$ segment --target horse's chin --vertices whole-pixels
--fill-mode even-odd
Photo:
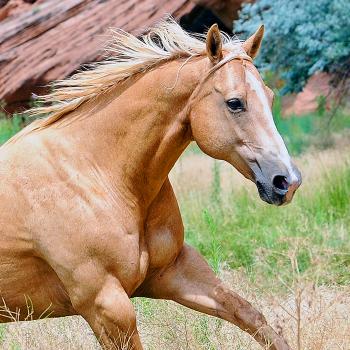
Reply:
[[[265,202],[272,205],[279,206],[283,206],[287,205],[292,202],[295,193],[295,189],[288,190],[287,192],[283,193],[278,191],[274,191],[272,188],[268,189],[264,188],[257,182],[256,184],[260,198]]]
[[[259,190],[259,195],[262,201],[263,201],[269,204],[277,206],[281,206],[287,204],[284,200],[284,198],[283,197],[279,197],[266,194],[267,193],[261,193]]]

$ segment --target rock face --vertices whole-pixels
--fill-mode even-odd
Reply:
[[[285,116],[292,115],[301,115],[306,114],[312,112],[316,110],[318,106],[318,98],[321,96],[327,97],[327,108],[331,100],[330,95],[331,90],[330,85],[330,76],[326,73],[315,73],[308,81],[302,92],[301,92],[285,101],[283,111]]]
[[[108,28],[113,27],[118,27],[135,34],[139,34],[166,14],[170,14],[180,20],[186,13],[187,17],[186,28],[192,30],[192,22],[199,19],[201,23],[200,29],[206,28],[214,22],[221,21],[223,29],[230,30],[232,22],[243,0],[100,0],[0,0],[0,101],[5,101],[7,111],[11,112],[28,101],[32,93],[40,93],[44,91],[43,87],[53,80],[62,79],[77,70],[82,64],[100,59]],[[212,9],[211,15],[203,20],[197,13],[203,8]]]
[[[119,27],[137,34],[162,17],[166,13],[170,13],[177,17],[190,10],[194,5],[186,0],[175,1],[163,0],[154,1],[148,0],[113,0],[109,1],[97,0],[50,0],[38,1],[33,4],[15,2],[10,1],[1,9],[7,11],[7,18],[0,22],[0,99],[5,100],[6,104],[28,99],[31,93],[39,90],[33,87],[40,85],[45,85],[51,80],[64,78],[75,70],[83,63],[96,60],[105,41],[104,35],[109,27]]]

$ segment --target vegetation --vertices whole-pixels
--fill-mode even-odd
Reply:
[[[350,225],[350,157],[337,169],[327,170],[313,183],[306,183],[307,190],[298,192],[293,203],[286,208],[278,208],[267,205],[256,199],[250,190],[242,188],[222,191],[215,177],[215,167],[212,188],[212,195],[205,193],[190,193],[182,198],[182,211],[185,221],[187,241],[202,252],[216,271],[226,268],[244,268],[252,278],[256,278],[256,273],[263,274],[266,282],[270,283],[271,271],[278,270],[282,273],[289,274],[289,254],[294,248],[300,273],[308,273],[310,268],[314,273],[315,262],[324,260],[322,266],[326,266],[320,273],[320,281],[350,284],[350,237],[347,229]]]
[[[293,155],[299,155],[304,152],[310,147],[314,147],[318,149],[324,149],[333,145],[334,139],[334,133],[338,133],[350,128],[350,120],[349,113],[346,109],[333,106],[330,111],[325,109],[323,96],[319,97],[318,107],[316,111],[302,116],[290,116],[286,118],[282,114],[282,98],[276,91],[273,109],[274,120],[277,128],[283,137],[289,151]]]
[[[266,28],[265,43],[262,47],[257,63],[265,70],[272,71],[280,76],[286,83],[283,92],[300,91],[309,77],[318,71],[331,72],[334,76],[334,85],[341,84],[349,77],[350,49],[349,39],[350,35],[350,30],[348,13],[350,12],[350,2],[346,0],[311,0],[307,1],[299,0],[294,1],[284,0],[259,0],[252,4],[244,4],[240,17],[234,24],[235,32],[244,32],[247,36],[255,31],[258,23],[264,23]]]
[[[4,143],[5,142],[16,133],[21,130],[22,126],[22,121],[21,117],[14,115],[11,119],[7,119],[3,117],[0,114],[0,145]]]

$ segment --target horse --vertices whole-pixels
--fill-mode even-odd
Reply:
[[[139,297],[171,300],[203,313],[221,318],[249,333],[261,345],[276,350],[291,349],[284,338],[275,332],[260,312],[221,281],[198,252],[184,242],[184,229],[179,208],[168,174],[181,154],[191,142],[196,142],[200,149],[210,157],[227,161],[244,176],[255,183],[262,200],[275,205],[288,204],[301,183],[301,174],[292,162],[285,145],[274,124],[271,109],[274,94],[264,83],[253,61],[259,51],[264,31],[263,25],[246,42],[230,37],[213,25],[205,35],[188,34],[172,18],[163,20],[139,38],[121,30],[113,30],[105,59],[81,70],[65,80],[54,83],[53,90],[41,98],[43,104],[30,112],[38,118],[0,147],[0,295],[9,311],[27,309],[26,301],[31,300],[33,319],[41,317],[51,305],[50,317],[81,315],[89,324],[104,349],[119,349],[127,341],[126,349],[143,349],[137,328],[135,311],[130,298]],[[9,321],[2,313],[1,322]]]

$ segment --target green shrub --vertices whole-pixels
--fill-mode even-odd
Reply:
[[[0,145],[7,141],[10,138],[16,133],[21,130],[21,129],[23,125],[23,121],[21,117],[17,115],[15,115],[10,119],[4,119],[6,118],[0,116]]]
[[[284,92],[298,91],[302,89],[309,77],[318,71],[328,72],[332,74],[334,84],[342,84],[345,78],[349,78],[350,48],[349,42],[350,32],[349,20],[350,2],[346,0],[293,0],[259,0],[253,3],[244,4],[238,19],[234,24],[235,32],[242,32],[249,36],[256,30],[259,23],[264,23],[266,29],[264,41],[257,63],[261,68],[278,73],[285,82]]]

